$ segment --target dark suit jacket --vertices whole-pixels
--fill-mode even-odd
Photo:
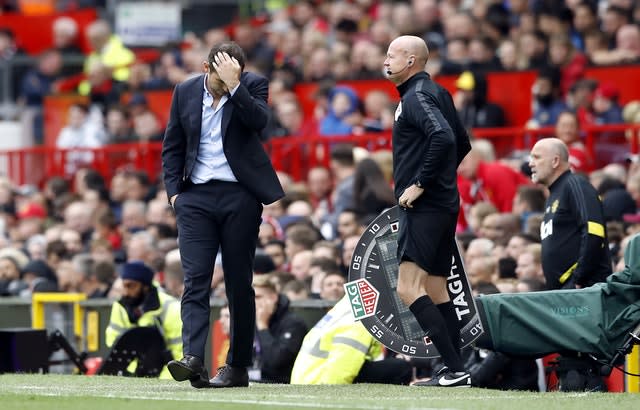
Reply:
[[[225,155],[230,166],[239,183],[245,186],[261,203],[270,204],[285,195],[283,191],[269,158],[260,142],[259,135],[268,122],[269,110],[267,106],[268,82],[265,78],[252,73],[242,73],[239,87],[223,108],[222,121],[222,136]],[[181,192],[185,181],[189,180],[195,165],[200,141],[202,117],[202,106],[204,74],[177,85],[173,94],[170,115],[163,142],[162,159],[165,187],[169,198]]]

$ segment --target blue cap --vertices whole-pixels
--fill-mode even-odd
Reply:
[[[134,280],[142,283],[146,285],[151,285],[154,275],[154,271],[141,261],[127,262],[122,268],[121,279],[127,279]]]

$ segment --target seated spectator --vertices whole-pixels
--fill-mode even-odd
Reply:
[[[567,34],[563,33],[554,35],[550,38],[549,49],[549,55],[550,65],[559,69],[561,73],[560,92],[560,96],[566,96],[570,89],[576,81],[583,77],[585,68],[588,62],[587,57],[576,49]]]
[[[364,132],[377,132],[391,129],[394,121],[394,110],[389,96],[386,92],[379,90],[371,90],[364,96],[364,117],[361,125]]]
[[[63,63],[61,54],[55,48],[43,51],[39,56],[35,67],[27,71],[22,78],[19,94],[19,103],[34,111],[33,126],[34,142],[41,145],[44,141],[43,106],[44,97],[57,91],[57,81],[62,74]]]
[[[312,251],[314,260],[316,259],[325,258],[333,261],[339,265],[341,261],[340,251],[338,245],[334,242],[323,240],[314,243]]]
[[[287,261],[285,250],[285,244],[283,241],[276,239],[272,239],[272,240],[264,244],[263,248],[266,254],[270,256],[277,270],[285,269],[285,265]]]
[[[581,124],[586,124],[592,121],[590,118],[592,109],[592,103],[595,91],[598,86],[598,82],[595,80],[586,78],[576,81],[570,89],[567,98],[567,104],[570,109],[576,113]]]
[[[409,362],[395,358],[384,358],[384,347],[367,330],[361,322],[353,320],[349,298],[345,296],[315,325],[305,337],[291,373],[291,384],[340,384],[365,383],[408,384],[412,376],[412,367]]]
[[[519,186],[532,183],[524,175],[497,161],[485,161],[479,148],[479,141],[475,139],[472,143],[472,149],[463,160],[458,168],[458,182],[461,200],[463,207],[481,201],[488,201],[494,204],[500,212],[511,212],[515,195]]]
[[[128,102],[128,108],[132,120],[134,140],[142,142],[161,141],[163,136],[163,129],[159,119],[155,113],[150,108],[147,100],[143,93],[135,93]]]
[[[102,147],[104,140],[104,131],[101,124],[90,115],[89,107],[81,103],[73,103],[68,109],[67,125],[63,127],[58,136],[56,142],[56,147],[60,149],[67,149],[72,150],[76,148],[85,149]],[[80,167],[89,164],[93,161],[93,155],[88,149],[81,152],[70,152],[66,154],[67,162],[66,171],[70,174],[74,172]]]
[[[458,75],[463,72],[468,62],[469,57],[468,42],[466,39],[460,38],[453,38],[447,42],[445,57],[442,61],[439,73],[443,75]]]
[[[596,3],[592,2],[586,1],[582,1],[573,8],[573,29],[576,35],[573,39],[575,45],[580,51],[584,52],[586,51],[585,38],[586,33],[595,30],[599,30],[599,26]]]
[[[587,151],[585,146],[581,140],[578,119],[576,114],[570,111],[563,111],[558,117],[555,126],[555,135],[566,144],[569,150],[569,162],[572,169],[576,172],[589,173],[593,168],[593,160]]]
[[[0,27],[0,64],[7,64],[13,60],[17,56],[22,56],[26,55],[25,51],[19,47],[13,31],[8,28]],[[10,69],[10,76],[15,84],[20,84],[21,80],[23,67],[18,64],[13,65],[9,65]],[[12,95],[9,96],[12,101],[16,100],[18,96],[18,87],[13,87]]]
[[[338,135],[346,135],[351,134],[354,125],[359,124],[361,117],[359,110],[359,103],[357,95],[351,88],[344,86],[337,86],[329,93],[329,109],[326,115],[320,122],[319,134],[327,136]]]
[[[329,301],[336,302],[344,296],[345,292],[344,290],[345,278],[337,269],[335,272],[326,274],[323,278],[321,284],[320,295],[319,293],[320,299]]]
[[[503,110],[499,105],[491,103],[487,101],[487,83],[484,74],[475,73],[471,71],[465,71],[456,80],[456,86],[457,90],[454,96],[454,100],[456,108],[463,124],[467,129],[476,128],[499,127],[506,125]]]
[[[310,298],[310,293],[308,284],[303,281],[295,280],[295,279],[286,283],[282,288],[282,292],[290,301],[294,301],[307,300]]]
[[[612,82],[606,82],[599,85],[594,94],[592,110],[593,108],[593,123],[598,124],[617,124],[624,123],[622,115],[622,108],[618,102],[619,93],[617,88]]]
[[[561,86],[561,73],[557,68],[547,67],[538,71],[538,75],[534,84],[532,93],[534,98],[532,110],[533,114],[532,118],[528,121],[527,126],[533,128],[550,126],[555,124],[561,112],[566,110],[566,106],[561,97],[560,84]]]
[[[482,237],[492,240],[496,245],[502,249],[506,247],[511,236],[520,231],[521,228],[519,216],[513,213],[505,212],[503,213],[493,213],[484,218],[482,225],[478,234]]]
[[[504,70],[507,71],[516,71],[525,68],[527,64],[526,60],[518,46],[516,42],[509,39],[505,39],[499,46],[497,51],[497,55]]]
[[[180,305],[179,301],[160,290],[152,283],[154,272],[142,262],[131,262],[123,266],[121,275],[123,290],[123,296],[113,303],[109,323],[105,332],[105,342],[108,347],[112,347],[122,335],[131,329],[142,327],[158,327],[165,343],[165,347],[169,350],[169,356],[178,361],[182,356],[182,341],[181,337],[182,323],[180,316]],[[171,378],[165,365],[160,374],[161,379]],[[128,368],[130,372],[135,374],[135,363]]]
[[[114,144],[132,142],[137,141],[133,133],[130,116],[128,111],[123,105],[111,105],[107,110],[106,117],[106,143],[110,144]]]
[[[353,195],[354,201],[352,210],[355,225],[360,229],[357,220],[357,216],[366,217],[376,217],[383,211],[396,205],[397,203],[393,190],[385,179],[381,169],[373,159],[366,158],[358,162],[355,170],[353,187],[354,191]],[[341,219],[343,214],[340,214],[338,222],[338,231],[341,237],[345,237],[345,235],[341,230]]]
[[[329,212],[331,207],[331,200],[330,196],[333,186],[330,170],[328,168],[321,166],[317,166],[310,169],[307,174],[307,185],[309,192],[309,199],[314,209],[320,206],[324,207],[326,212]]]
[[[538,243],[533,243],[526,246],[523,252],[519,255],[517,260],[516,275],[518,280],[529,279],[534,279],[543,283],[545,283],[545,278],[542,267],[541,256],[541,245]]]
[[[481,283],[494,283],[497,278],[497,261],[495,257],[491,256],[485,256],[472,259],[466,270],[470,284],[474,288]]]
[[[312,258],[309,270],[309,274],[310,296],[313,298],[321,298],[323,288],[324,280],[327,275],[334,274],[342,275],[338,263],[333,259],[325,257],[319,257],[317,258]],[[344,284],[344,276],[342,282]]]
[[[285,295],[278,293],[267,275],[254,277],[253,285],[255,292],[256,314],[256,333],[254,346],[255,358],[253,371],[249,372],[252,380],[273,383],[289,383],[294,362],[306,333],[308,329],[304,321],[289,309],[289,300]]]
[[[615,44],[615,48],[611,50],[605,49],[594,51],[591,57],[593,61],[596,65],[606,65],[630,63],[637,63],[640,59],[640,28],[635,24],[628,24],[619,28],[615,35],[616,40]]]
[[[275,107],[275,119],[277,124],[270,132],[269,137],[277,137],[294,136],[301,137],[310,135],[316,131],[314,125],[309,121],[305,120],[303,111],[297,99],[287,99],[278,102]]]
[[[0,250],[0,296],[19,296],[21,292],[28,288],[27,284],[22,279],[22,270],[29,262],[28,258],[22,251],[12,248],[4,248]]]
[[[484,35],[472,38],[469,43],[469,62],[466,67],[474,73],[479,73],[493,71],[499,71],[502,69],[500,61],[497,57],[495,51],[497,47],[494,40],[488,36]]]
[[[533,185],[521,185],[516,192],[513,203],[512,211],[520,217],[522,224],[523,229],[529,216],[534,213],[544,212],[544,206],[546,198],[545,192],[541,187]]]
[[[469,204],[465,205],[465,215],[467,219],[466,221],[468,224],[468,230],[473,234],[477,235],[479,232],[483,221],[488,215],[499,212],[494,204],[488,201],[481,201],[471,205]]]
[[[118,36],[114,35],[108,22],[104,20],[97,20],[89,25],[86,29],[85,33],[92,50],[85,60],[84,69],[85,74],[88,74],[97,61],[109,70],[111,77],[116,81],[125,83],[129,76],[129,67],[135,60],[135,54],[125,46]],[[82,95],[88,95],[91,90],[91,85],[86,80],[79,85],[78,91]]]
[[[523,232],[520,232],[513,235],[509,240],[506,249],[506,255],[516,261],[517,261],[520,255],[526,251],[527,246],[531,244],[538,243],[537,238]]]
[[[78,32],[79,33],[78,25],[73,18],[66,16],[56,17],[52,24],[53,42],[54,48],[60,52],[64,57],[69,56],[81,56],[83,53],[79,46]],[[70,73],[65,73],[65,75],[72,74]]]
[[[526,68],[528,69],[539,70],[547,66],[547,59],[548,39],[547,35],[538,29],[533,29],[535,30],[523,32],[518,39],[518,47],[524,54],[526,61]]]

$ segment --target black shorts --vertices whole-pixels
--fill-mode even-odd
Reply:
[[[434,212],[423,213],[419,212],[413,212],[402,209],[400,211],[398,241],[398,261],[410,261],[415,263],[429,274],[435,276],[447,277],[450,273],[455,242],[455,233],[458,214]]]

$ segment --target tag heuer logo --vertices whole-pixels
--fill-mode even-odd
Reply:
[[[351,305],[354,318],[356,321],[375,315],[379,297],[379,293],[366,279],[362,278],[344,284],[345,291],[348,296]]]

